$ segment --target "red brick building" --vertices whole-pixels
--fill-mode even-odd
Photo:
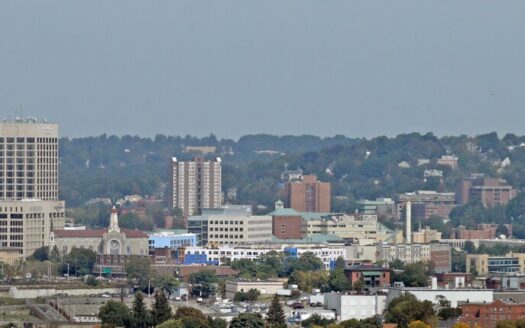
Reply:
[[[525,319],[525,304],[521,303],[509,302],[497,300],[491,303],[468,303],[461,305],[462,313],[458,321],[468,324],[472,327],[481,327],[485,328],[496,327],[496,323],[501,320],[510,320]]]
[[[318,181],[315,175],[306,176],[306,174],[301,181],[295,181],[286,183],[286,187],[287,207],[295,210],[299,212],[330,212],[331,208],[331,187],[330,183],[322,182]]]
[[[357,266],[350,266],[345,269],[345,275],[352,285],[359,280],[362,280],[365,288],[376,287],[384,287],[390,285],[390,270],[385,268],[376,266],[371,266],[359,265]]]
[[[496,239],[497,235],[498,224],[478,224],[476,229],[465,229],[465,227],[460,227],[452,232],[456,239]],[[504,225],[507,229],[509,237],[512,235],[512,224],[506,224]]]
[[[282,215],[276,215],[272,216],[272,232],[275,237],[279,239],[302,239],[302,231],[301,233],[303,219],[301,215],[297,214],[289,213],[292,215],[286,215],[286,213],[282,213]],[[285,210],[290,210],[288,209],[282,209]]]
[[[502,180],[493,178],[478,178],[474,179],[467,179],[460,182],[456,190],[456,202],[459,204],[465,204],[468,202],[473,200],[481,202],[486,207],[493,207],[499,205],[505,205],[517,195],[517,190]]]
[[[441,273],[436,273],[435,275],[437,279],[438,286],[443,288],[448,285],[450,289],[451,288],[463,288],[469,285],[471,285],[472,281],[472,276],[470,273],[452,272],[445,272]],[[464,284],[462,283],[464,280]]]
[[[445,244],[431,244],[430,253],[430,261],[433,263],[435,272],[451,272],[451,249],[449,245]]]

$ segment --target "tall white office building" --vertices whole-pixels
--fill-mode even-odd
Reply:
[[[45,122],[39,122],[33,118],[17,118],[13,120],[4,120],[0,125],[0,260],[7,262],[12,262],[18,258],[30,256],[39,247],[49,245],[50,235],[51,230],[63,228],[65,219],[64,211],[65,207],[64,201],[58,201],[58,125]]]

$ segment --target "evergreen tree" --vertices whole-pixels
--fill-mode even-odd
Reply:
[[[261,314],[257,313],[242,313],[235,317],[234,317],[230,323],[230,324],[229,328],[264,328],[265,324]]]
[[[152,306],[151,316],[153,325],[158,325],[171,318],[172,310],[164,293],[161,289],[156,289],[154,296],[154,302]]]
[[[124,303],[116,302],[110,299],[107,303],[100,307],[98,315],[99,318],[102,322],[103,327],[130,327],[131,316],[128,307]]]
[[[54,262],[59,262],[61,258],[60,255],[59,251],[57,246],[55,245],[52,249],[50,255],[50,260]]]
[[[132,306],[132,319],[134,328],[147,328],[149,325],[149,318],[144,301],[144,295],[139,291],[135,296]]]
[[[267,322],[273,327],[282,327],[286,326],[285,320],[286,318],[281,304],[279,298],[277,294],[275,294],[268,310],[267,317]]]

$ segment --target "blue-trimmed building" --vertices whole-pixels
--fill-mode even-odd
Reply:
[[[172,250],[176,250],[180,247],[196,246],[197,243],[196,238],[197,240],[195,233],[189,233],[185,232],[181,233],[176,231],[164,231],[149,235],[149,246],[150,250],[161,248],[169,248]]]

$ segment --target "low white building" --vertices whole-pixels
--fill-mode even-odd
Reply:
[[[485,302],[488,303],[493,302],[493,290],[486,289],[460,288],[456,289],[434,288],[427,287],[413,288],[406,287],[404,288],[393,288],[389,290],[388,301],[389,301],[406,293],[411,293],[420,301],[430,301],[436,305],[440,299],[444,297],[446,300],[450,301],[451,307],[456,307],[460,304],[469,302],[470,303],[481,303]]]
[[[387,297],[386,295],[348,295],[332,293],[325,294],[325,308],[329,310],[334,310],[337,314],[338,320],[343,321],[353,319],[362,320],[377,315],[381,315],[385,309]]]
[[[330,269],[331,265],[340,257],[346,260],[346,251],[344,247],[340,246],[317,246],[301,245],[299,246],[283,244],[277,245],[276,244],[266,247],[255,245],[225,245],[217,247],[210,247],[194,246],[185,248],[185,255],[205,255],[208,263],[212,262],[218,265],[223,265],[235,260],[247,259],[252,261],[257,259],[261,256],[273,252],[284,253],[288,256],[293,257],[300,257],[306,253],[312,253],[322,261],[326,270]],[[193,264],[188,262],[186,264]]]
[[[333,311],[321,309],[300,309],[296,310],[291,310],[290,312],[290,316],[294,321],[298,323],[302,321],[308,320],[310,318],[314,315],[317,315],[322,318],[329,320],[335,320],[336,318],[336,313]]]

